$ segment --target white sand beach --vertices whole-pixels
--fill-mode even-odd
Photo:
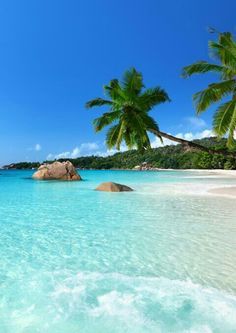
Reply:
[[[222,176],[231,177],[236,177],[236,170],[231,170],[215,169],[189,169],[184,171],[189,171],[198,172],[202,174],[206,174]]]
[[[232,186],[234,187],[225,187],[215,188],[208,191],[209,193],[217,195],[225,196],[236,197],[236,186]]]
[[[145,193],[149,192],[161,194],[167,193],[178,194],[202,195],[221,196],[232,198],[236,197],[236,170],[208,169],[195,169],[181,170],[159,169],[159,171],[180,171],[184,173],[188,172],[190,173],[183,177],[186,179],[186,182],[167,184],[165,183],[160,185],[159,182],[157,187],[153,187],[153,185],[146,184],[141,186]],[[195,178],[196,182],[189,183],[188,179],[194,179]]]
[[[236,170],[223,170],[219,169],[209,170],[199,170],[193,169],[195,170],[190,170],[192,171],[205,176],[208,177],[213,178],[231,178],[235,179],[236,177]],[[236,186],[224,185],[222,183],[222,187],[218,187],[212,188],[207,190],[207,193],[214,195],[228,197],[236,197]]]
[[[220,170],[190,170],[196,172],[202,175],[204,174],[206,176],[218,178],[236,178],[236,170],[222,170],[218,169]],[[221,186],[223,187],[219,187],[208,189],[207,193],[214,195],[228,197],[236,197],[236,186],[224,185]]]

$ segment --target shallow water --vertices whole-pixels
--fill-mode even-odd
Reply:
[[[116,171],[80,171],[84,181],[71,183],[32,181],[30,171],[1,171],[0,184],[0,333],[78,333],[98,333],[195,332],[236,332],[236,200],[205,194],[207,188],[236,184],[236,178],[218,178],[199,173],[178,171],[148,172]],[[101,182],[109,180],[124,183],[134,188],[135,192],[123,193],[103,193],[92,190]]]

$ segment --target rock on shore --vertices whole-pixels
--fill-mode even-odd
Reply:
[[[119,184],[112,182],[105,182],[103,183],[102,183],[95,189],[99,191],[116,192],[133,191],[133,189],[125,185]]]
[[[39,167],[37,171],[33,174],[33,178],[35,179],[42,180],[64,180],[71,181],[82,180],[81,176],[78,174],[76,169],[71,162],[68,161],[64,162],[57,162],[57,161],[51,164],[44,164]]]

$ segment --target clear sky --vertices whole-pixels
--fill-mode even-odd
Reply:
[[[213,80],[213,76],[199,76],[186,80],[179,77],[182,67],[195,61],[208,59],[207,41],[215,36],[207,33],[207,27],[211,26],[220,31],[230,31],[236,34],[236,0],[228,0],[110,0],[10,0],[0,1],[0,164],[23,160],[45,160],[48,155],[55,156],[62,153],[66,156],[75,156],[107,151],[104,145],[104,133],[94,134],[91,120],[103,110],[86,110],[84,105],[87,100],[103,95],[102,85],[107,83],[113,78],[119,78],[125,70],[133,66],[143,73],[146,86],[160,86],[167,90],[172,100],[169,104],[158,106],[153,112],[162,130],[175,134],[181,133],[188,137],[198,137],[211,128],[212,109],[197,121],[194,117],[195,112],[192,101],[192,94],[204,87]]]

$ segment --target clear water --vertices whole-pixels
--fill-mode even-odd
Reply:
[[[205,194],[206,189],[227,184],[236,184],[236,179],[210,177],[192,172],[81,171],[84,182],[54,182],[32,181],[32,171],[1,171],[0,180],[0,333],[153,333],[164,332],[221,333],[236,332],[236,208],[235,199],[224,198]],[[124,183],[133,187],[136,191],[127,193],[105,193],[92,190],[101,182],[109,180]]]

